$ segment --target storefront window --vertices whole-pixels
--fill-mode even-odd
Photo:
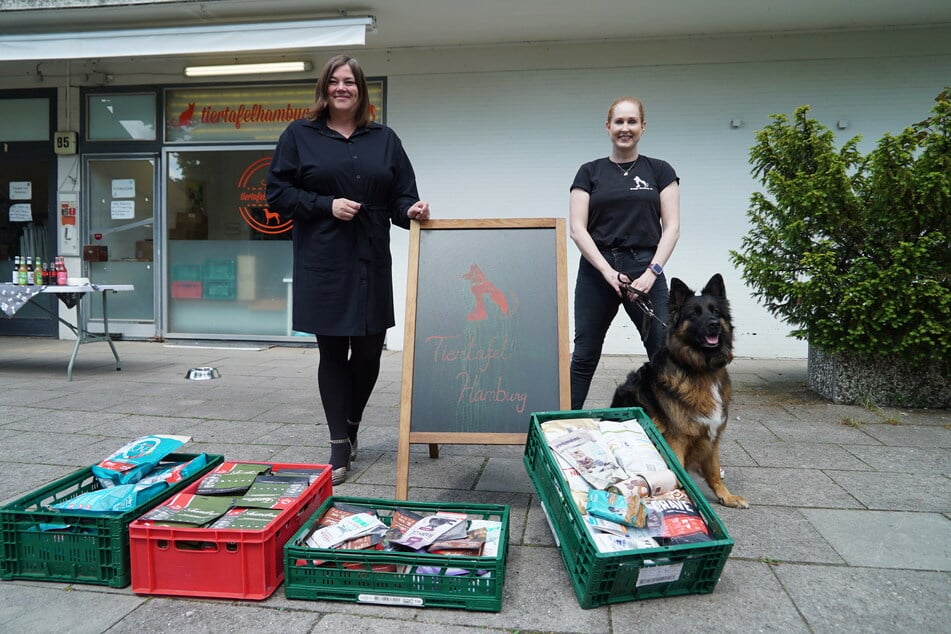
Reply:
[[[265,180],[272,150],[217,148],[166,151],[166,172],[168,296],[167,332],[172,335],[233,335],[245,338],[295,335],[290,326],[290,299],[292,263],[291,224],[269,211],[265,198]]]
[[[6,142],[35,141],[47,141],[50,137],[50,100],[45,98],[23,98],[21,99],[0,99],[0,139]]]
[[[156,95],[152,93],[140,94],[109,94],[96,93],[87,96],[87,140],[95,141],[156,140]]]

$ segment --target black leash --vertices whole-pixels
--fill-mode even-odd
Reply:
[[[650,325],[649,320],[654,319],[666,329],[667,326],[656,314],[649,296],[644,292],[633,287],[633,282],[629,281],[625,282],[622,278],[622,273],[618,272],[618,278],[619,284],[623,288],[628,299],[630,301],[644,313],[644,319],[641,330],[644,334],[642,340],[646,340]],[[631,276],[624,274],[624,276],[631,280]]]

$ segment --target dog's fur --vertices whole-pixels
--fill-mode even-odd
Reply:
[[[672,279],[669,306],[669,322],[665,335],[665,344],[652,360],[628,375],[625,382],[616,389],[611,407],[642,407],[660,431],[682,465],[699,471],[722,504],[738,508],[749,508],[747,500],[730,492],[722,480],[718,452],[719,444],[726,427],[731,391],[731,383],[726,367],[733,359],[733,333],[730,309],[722,277],[715,273],[698,296],[679,279]]]

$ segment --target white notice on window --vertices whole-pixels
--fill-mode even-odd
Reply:
[[[113,200],[111,203],[111,218],[114,220],[125,220],[134,219],[135,213],[134,211],[135,201],[129,200]]]
[[[9,222],[30,222],[33,220],[32,215],[32,208],[30,203],[15,203],[10,205],[9,210]]]
[[[32,185],[31,181],[11,181],[9,184],[9,196],[10,200],[32,200]]]
[[[111,183],[112,189],[112,198],[135,198],[135,179],[113,179]]]

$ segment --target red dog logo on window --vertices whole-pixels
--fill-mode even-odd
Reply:
[[[476,300],[476,305],[466,318],[469,321],[478,321],[486,319],[487,313],[485,306],[486,295],[497,306],[503,315],[508,314],[508,304],[505,294],[501,291],[490,281],[476,264],[471,264],[469,271],[461,277],[470,281],[471,285],[470,289]]]

